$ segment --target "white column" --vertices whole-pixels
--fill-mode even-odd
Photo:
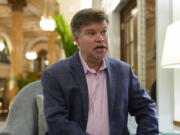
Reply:
[[[80,0],[80,9],[89,8],[93,7],[92,6],[92,0]]]
[[[100,9],[101,7],[101,0],[92,0],[92,7],[95,8]]]
[[[110,23],[108,27],[109,43],[109,48],[108,55],[115,58],[120,59],[120,17],[119,12],[112,12],[114,13],[110,13],[108,14],[110,22]]]
[[[180,122],[180,96],[179,98],[180,94],[180,69],[174,69],[174,120]],[[178,21],[180,20],[180,0],[173,0],[172,7],[173,7],[172,12],[172,20],[173,22]]]
[[[162,53],[164,42],[166,29],[168,24],[172,21],[172,5],[171,0],[157,0],[156,3],[156,48],[157,62],[156,60],[157,70],[157,102],[158,106],[159,122],[159,128],[161,132],[172,132],[173,130],[173,111],[174,109],[173,104],[174,106],[173,97],[173,70],[171,69],[164,69],[160,67],[161,61]]]

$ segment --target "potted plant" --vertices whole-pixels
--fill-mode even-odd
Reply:
[[[24,77],[25,76],[19,75],[14,78],[14,80],[16,83],[20,91],[25,85],[26,85],[37,80],[37,74],[35,73],[28,73],[28,75]]]
[[[56,23],[56,28],[55,30],[57,31],[61,38],[60,37],[60,41],[63,45],[63,48],[65,52],[66,57],[72,56],[77,50],[78,48],[74,41],[74,40],[70,27],[66,21],[65,20],[62,14],[60,13],[59,13],[55,15],[54,18],[54,19]]]

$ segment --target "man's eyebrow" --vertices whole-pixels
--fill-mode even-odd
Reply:
[[[84,30],[87,32],[95,31],[95,29],[86,29],[88,30]]]
[[[96,29],[90,28],[88,29],[84,30],[86,31],[96,31]],[[102,28],[104,29],[102,30],[107,29],[106,25],[105,27]]]

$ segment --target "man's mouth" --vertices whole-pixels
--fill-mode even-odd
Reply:
[[[103,49],[107,48],[103,46],[99,46],[95,48],[95,50],[99,49]]]

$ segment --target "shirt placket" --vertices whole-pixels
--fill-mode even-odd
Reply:
[[[90,105],[90,109],[94,114],[94,110],[96,102],[97,98],[96,100],[97,94],[97,88],[96,90],[97,86],[97,82],[98,84],[97,79],[97,73],[92,73],[93,80],[95,80],[94,83],[96,84],[93,84],[92,92],[91,96],[90,100],[91,98]]]

